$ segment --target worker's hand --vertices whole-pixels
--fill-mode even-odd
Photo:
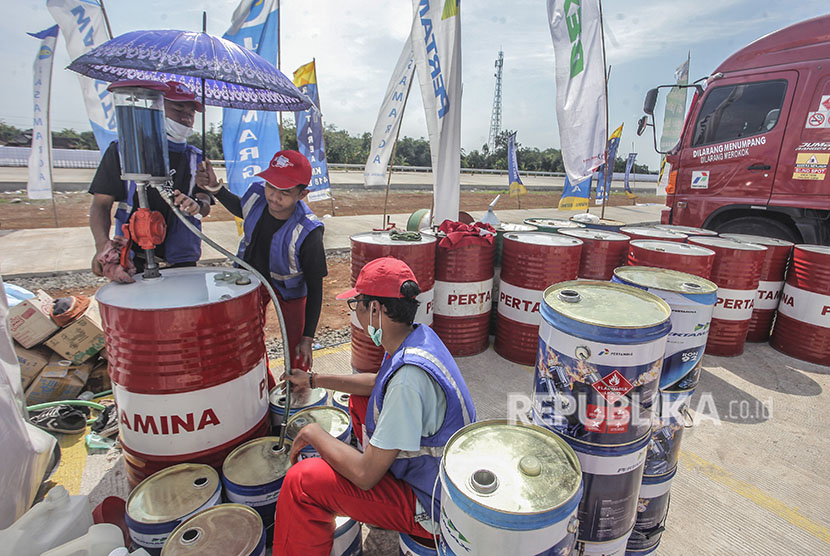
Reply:
[[[292,441],[291,450],[289,456],[291,464],[296,464],[299,460],[300,450],[307,446],[312,445],[311,438],[319,431],[325,432],[318,423],[312,422],[303,427]]]
[[[292,386],[292,391],[297,392],[301,392],[309,389],[310,385],[310,373],[299,369],[292,369],[292,374],[287,376],[284,372],[280,377],[280,380],[290,382]]]
[[[205,159],[204,161],[200,163],[197,169],[195,180],[196,185],[208,192],[215,193],[221,189],[222,183],[217,179],[210,160]]]
[[[92,260],[91,265],[91,270],[95,276],[103,277],[104,273],[103,266],[99,257],[103,254],[97,251]]]
[[[182,193],[178,190],[174,190],[174,205],[184,212],[192,216],[198,214],[200,211],[201,207],[200,203],[188,196]]]
[[[295,360],[291,367],[303,367],[311,370],[313,364],[312,355],[313,338],[306,336],[302,336],[300,341],[295,348]]]

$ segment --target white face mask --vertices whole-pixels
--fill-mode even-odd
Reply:
[[[193,129],[177,122],[168,117],[166,120],[166,134],[171,141],[178,143],[184,143],[193,132]]]

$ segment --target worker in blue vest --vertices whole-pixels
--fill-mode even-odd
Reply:
[[[199,229],[202,225],[195,215],[207,216],[210,211],[211,198],[205,191],[196,185],[196,170],[202,159],[202,151],[186,143],[187,137],[191,134],[196,112],[203,112],[203,106],[184,84],[170,81],[164,96],[168,153],[175,195],[174,203],[189,215],[190,221]],[[103,275],[101,257],[108,246],[112,221],[112,205],[118,203],[115,215],[115,236],[122,236],[122,226],[138,207],[135,182],[121,181],[121,167],[117,142],[112,142],[104,154],[88,191],[93,197],[90,209],[89,220],[97,251],[92,263],[92,271],[97,275]],[[170,267],[195,266],[201,255],[201,240],[180,222],[168,205],[154,188],[147,188],[149,210],[161,212],[167,225],[165,241],[155,248],[155,256]],[[144,250],[134,243],[132,247],[133,262],[138,272],[142,272],[146,262]]]
[[[363,439],[361,451],[335,438],[316,423],[309,423],[293,438],[290,455],[292,465],[284,478],[277,504],[274,543],[274,556],[328,556],[331,552],[336,515],[343,515],[374,526],[403,532],[428,545],[439,530],[441,488],[435,488],[444,447],[454,433],[477,418],[469,390],[451,354],[430,326],[414,323],[420,289],[411,269],[403,261],[390,257],[372,260],[362,268],[354,288],[337,297],[347,300],[361,327],[374,343],[387,352],[379,372],[348,375],[322,375],[295,369],[288,378],[296,389],[319,387],[350,393],[350,410],[355,433]],[[299,451],[310,444],[322,457],[298,460]]]
[[[303,154],[292,150],[282,150],[274,155],[267,169],[256,175],[264,181],[252,183],[241,199],[219,184],[209,160],[197,173],[197,184],[214,194],[216,199],[235,216],[243,219],[244,235],[239,246],[237,256],[254,267],[260,274],[269,279],[276,292],[284,318],[291,359],[301,367],[311,367],[313,341],[322,308],[323,280],[327,273],[322,224],[304,201],[308,194],[307,186],[311,180],[311,164]],[[263,311],[271,299],[263,287]]]

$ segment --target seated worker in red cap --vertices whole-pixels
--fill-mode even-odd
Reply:
[[[323,278],[328,274],[323,239],[323,225],[303,200],[309,195],[306,188],[311,179],[311,165],[307,158],[297,151],[285,150],[276,153],[267,169],[256,175],[265,181],[251,184],[241,199],[222,186],[217,180],[209,160],[200,172],[196,180],[235,216],[243,219],[244,236],[240,243],[237,256],[254,267],[264,277],[269,278],[278,296],[286,327],[286,333],[292,360],[304,368],[312,367],[312,344],[322,308]],[[263,288],[264,311],[270,298]]]
[[[192,216],[198,213],[205,217],[210,211],[211,198],[195,181],[197,168],[202,159],[201,150],[187,144],[186,140],[192,131],[196,111],[203,112],[203,106],[185,85],[172,81],[167,83],[169,89],[164,94],[164,100],[170,169],[173,174],[173,186],[176,191],[175,204],[191,217],[191,222],[201,229],[201,222]],[[96,253],[92,263],[92,271],[97,275],[102,276],[101,256],[110,238],[112,204],[118,203],[115,215],[115,236],[122,236],[122,228],[138,205],[135,182],[121,181],[121,167],[117,142],[112,142],[104,154],[88,190],[93,196],[89,217],[90,227],[95,241]],[[184,226],[154,188],[147,188],[149,209],[161,212],[165,219],[167,230],[164,242],[155,248],[155,256],[167,263],[168,267],[195,266],[201,255],[201,239]],[[133,259],[137,272],[142,272],[145,265],[144,252],[139,246],[132,244]]]
[[[431,537],[439,533],[441,487],[435,488],[444,446],[455,432],[476,419],[475,407],[465,382],[450,352],[430,327],[413,323],[420,289],[410,268],[398,259],[387,257],[367,262],[357,278],[355,288],[336,297],[345,299],[371,341],[385,349],[386,355],[379,372],[348,375],[321,375],[294,369],[289,379],[296,388],[321,387],[351,393],[350,408],[354,432],[363,438],[363,452],[331,436],[315,422],[303,427],[293,440],[290,456],[292,464],[284,479],[277,502],[273,549],[275,556],[328,556],[333,543],[336,516],[347,516],[364,523],[417,537],[425,544],[431,544]],[[298,460],[299,451],[310,444],[322,457]]]

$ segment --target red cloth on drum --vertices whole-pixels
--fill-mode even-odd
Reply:
[[[336,516],[348,516],[360,522],[426,539],[432,538],[431,534],[415,521],[416,499],[411,487],[388,472],[371,490],[364,491],[336,472],[321,458],[307,458],[290,467],[281,488],[276,510],[273,551],[273,556],[329,556],[332,548]],[[368,405],[368,397],[350,396],[350,412],[355,434],[360,434]]]
[[[447,234],[444,238],[439,241],[439,246],[446,248],[460,247],[469,244],[479,244],[488,243],[492,245],[495,239],[496,230],[491,225],[479,222],[472,225],[465,224],[457,221],[446,220],[439,226],[438,231]]]

